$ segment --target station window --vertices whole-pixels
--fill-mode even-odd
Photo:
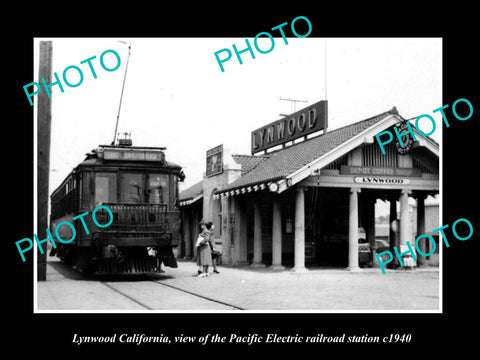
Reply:
[[[109,203],[116,202],[116,192],[117,194],[116,185],[116,174],[112,173],[97,173],[95,176],[95,204],[104,203]]]
[[[290,234],[294,232],[294,208],[292,205],[288,204],[283,204],[281,209],[282,225],[282,232],[285,233]]]

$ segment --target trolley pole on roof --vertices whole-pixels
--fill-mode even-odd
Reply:
[[[38,103],[37,110],[37,227],[36,232],[39,238],[43,239],[47,237],[46,230],[49,226],[48,221],[49,181],[50,136],[51,132],[51,99],[47,96],[45,92],[40,92],[37,99]],[[40,50],[39,67],[39,79],[44,78],[47,83],[51,83],[52,65],[52,41],[41,41],[39,45]],[[47,250],[45,249],[42,255],[37,247],[37,281],[46,281],[46,254]]]
[[[131,45],[131,43],[130,42],[128,49],[129,52],[128,53],[127,61],[125,71],[123,82],[120,99],[118,112],[117,116],[115,129],[113,143],[112,141],[112,145],[115,145],[119,120],[120,113],[123,96],[124,89],[125,83],[128,67],[130,55]]]

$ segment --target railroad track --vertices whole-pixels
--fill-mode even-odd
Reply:
[[[110,289],[122,296],[139,305],[144,308],[148,310],[155,310],[141,301],[129,295],[113,286],[108,283],[104,281],[101,281],[100,283]]]
[[[183,293],[189,294],[191,296],[195,297],[225,306],[233,310],[245,310],[245,309],[232,304],[231,304],[206,296],[187,290],[181,288],[173,285],[168,284],[155,280],[148,280],[151,282],[159,286],[167,287]],[[148,305],[140,299],[128,294],[120,289],[114,286],[110,283],[106,281],[101,281],[101,284],[107,287],[122,296],[126,298],[147,310],[158,310]]]

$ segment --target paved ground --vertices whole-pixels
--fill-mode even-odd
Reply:
[[[359,272],[351,272],[341,269],[312,269],[307,273],[298,274],[287,271],[272,271],[267,268],[253,269],[249,267],[239,268],[219,267],[220,274],[212,274],[206,278],[199,278],[195,276],[197,268],[193,262],[180,260],[178,269],[165,268],[165,273],[146,276],[108,276],[86,277],[55,259],[49,257],[47,268],[47,282],[38,282],[38,310],[45,310],[163,310],[178,310],[201,311],[233,310],[239,308],[249,310],[336,310],[439,310],[439,268],[388,271],[384,276],[379,269],[365,269]]]

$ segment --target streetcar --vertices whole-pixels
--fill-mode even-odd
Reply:
[[[54,232],[58,224],[65,221],[72,222],[76,230],[76,236],[72,242],[65,244],[56,241],[57,246],[49,255],[58,257],[63,261],[83,272],[91,274],[142,274],[154,272],[163,272],[161,265],[176,268],[177,264],[173,251],[180,241],[180,213],[178,203],[178,182],[184,180],[184,173],[179,165],[166,161],[164,147],[133,147],[131,139],[120,139],[117,145],[100,145],[87,154],[83,162],[79,163],[51,195],[50,229]],[[109,207],[114,219],[108,227],[102,228],[94,225],[91,216],[76,217],[86,212],[90,214],[99,205]],[[108,223],[110,214],[103,209],[96,214],[97,221]],[[73,235],[64,233],[69,231],[66,226],[59,226],[59,236],[65,239]]]

